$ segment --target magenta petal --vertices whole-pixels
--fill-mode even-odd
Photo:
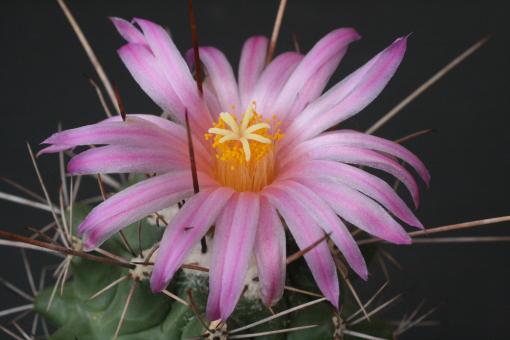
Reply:
[[[333,182],[338,182],[359,191],[377,201],[397,217],[412,226],[421,228],[422,224],[402,200],[385,181],[369,173],[350,165],[329,161],[318,160],[314,161],[308,161],[298,162],[281,173],[279,179],[294,178],[298,179],[321,178]]]
[[[368,272],[366,264],[362,254],[356,242],[347,228],[344,224],[335,214],[329,206],[323,200],[318,193],[314,192],[315,188],[311,189],[307,187],[308,181],[302,181],[305,185],[292,181],[284,181],[273,184],[284,191],[301,203],[304,209],[304,213],[308,213],[325,232],[331,233],[330,237],[344,256],[348,263],[359,276],[366,280],[368,277]]]
[[[72,174],[120,173],[162,173],[178,169],[189,169],[189,156],[180,150],[158,147],[154,148],[125,146],[114,145],[89,149],[73,157],[68,164],[68,172]]]
[[[147,46],[139,44],[126,44],[118,50],[118,54],[133,77],[140,86],[152,100],[167,112],[178,119],[180,122],[184,122],[184,106],[181,100],[177,95],[173,88],[164,75],[158,62]]]
[[[379,238],[398,244],[407,244],[411,243],[411,239],[403,228],[379,205],[375,202],[359,192],[339,183],[334,183],[308,180],[305,184],[323,199],[343,218],[363,230]]]
[[[223,53],[219,50],[213,47],[200,47],[200,59],[204,65],[207,78],[214,90],[219,102],[222,112],[238,113],[239,114],[243,112],[243,108],[240,107],[240,103],[237,83],[231,66]],[[193,53],[191,49],[188,53]]]
[[[360,37],[357,32],[349,28],[341,28],[331,32],[318,41],[297,67],[283,88],[276,101],[274,111],[278,113],[280,121],[283,121],[288,113],[297,97],[299,96],[309,80],[317,76],[317,72],[327,63],[333,61],[336,65],[346,52],[349,44],[359,39]]]
[[[147,179],[132,186],[110,197],[105,201],[94,208],[79,226],[78,233],[85,236],[85,246],[89,250],[97,246],[114,233],[128,225],[145,217],[154,212],[170,206],[185,198],[189,197],[193,192],[191,175],[188,169],[165,174]],[[206,175],[199,173],[200,188],[205,188],[217,185],[212,179]]]
[[[152,291],[157,292],[162,291],[168,284],[185,259],[192,247],[204,236],[216,219],[233,193],[233,190],[226,188],[220,188],[213,190],[203,190],[188,200],[166,229],[158,253],[151,279],[151,287]]]
[[[277,302],[282,297],[285,283],[286,261],[286,241],[284,228],[276,211],[269,203],[265,197],[261,197],[259,224],[256,237],[255,246],[255,254],[261,289],[262,301],[267,306],[271,306]]]
[[[307,107],[291,124],[287,132],[287,139],[294,142],[296,138],[303,140],[308,139],[335,125],[359,112],[375,99],[393,76],[403,58],[406,48],[406,38],[401,38],[377,55],[363,66],[336,85]]]
[[[127,42],[136,44],[140,44],[144,45],[146,44],[145,39],[142,33],[131,23],[121,18],[115,17],[110,17],[110,19],[119,33]]]
[[[296,67],[303,58],[303,56],[294,52],[286,52],[275,58],[264,70],[258,80],[251,96],[249,100],[255,100],[257,105],[257,112],[274,114],[274,102],[278,96],[281,90]]]
[[[243,291],[245,278],[253,252],[259,216],[259,209],[260,203],[258,194],[250,192],[243,192],[235,194],[218,220],[215,230],[213,251],[210,270],[208,303],[206,309],[209,320],[227,319],[233,311]]]
[[[284,219],[298,246],[303,249],[311,245],[318,240],[324,237],[324,232],[320,229],[312,218],[306,213],[306,209],[293,197],[280,189],[271,186],[267,186],[263,191],[263,195],[267,197],[272,205],[277,209]],[[339,304],[339,284],[334,261],[326,242],[322,242],[303,256],[306,261],[319,288],[326,298],[337,308]]]
[[[253,36],[246,40],[241,51],[238,74],[239,88],[242,108],[247,107],[249,103],[254,98],[251,98],[252,92],[258,79],[264,68],[266,60],[266,56],[268,45],[268,39],[263,36]]]

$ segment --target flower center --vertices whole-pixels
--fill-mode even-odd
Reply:
[[[227,112],[222,112],[218,121],[205,135],[205,140],[212,140],[212,146],[215,152],[216,165],[215,172],[216,177],[223,185],[231,187],[238,191],[259,191],[274,179],[275,160],[274,149],[275,143],[284,136],[279,129],[280,123],[274,116],[270,119],[263,119],[262,115],[257,114],[254,101],[243,115],[240,125],[235,116]]]

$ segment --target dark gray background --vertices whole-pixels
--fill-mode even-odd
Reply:
[[[509,160],[508,108],[509,38],[505,27],[506,13],[495,1],[320,1],[289,0],[278,47],[279,51],[292,48],[292,32],[297,34],[302,49],[308,50],[318,38],[336,27],[353,26],[365,37],[351,47],[335,77],[336,81],[360,65],[399,36],[413,32],[406,57],[395,77],[377,100],[350,122],[349,126],[365,129],[440,68],[477,40],[489,34],[494,35],[488,44],[410,105],[377,134],[389,138],[397,138],[420,129],[434,128],[436,132],[407,144],[428,166],[432,174],[431,189],[424,191],[418,215],[427,227],[508,214]],[[4,1],[0,5],[1,144],[3,155],[0,165],[0,173],[35,189],[39,189],[26,151],[25,140],[35,146],[56,129],[58,121],[66,128],[91,123],[104,117],[94,91],[82,74],[94,75],[93,69],[55,1]],[[418,245],[407,247],[386,247],[402,264],[404,271],[393,270],[392,292],[405,291],[405,298],[390,316],[396,318],[399,312],[410,311],[424,298],[427,308],[440,306],[432,318],[440,321],[440,326],[417,329],[407,335],[406,339],[507,339],[509,330],[510,300],[508,290],[510,283],[509,244]],[[69,3],[109,75],[118,85],[128,111],[158,113],[158,109],[141,91],[120,62],[115,51],[123,43],[105,17],[113,15],[128,18],[139,16],[154,20],[169,27],[179,47],[184,51],[191,46],[186,1],[94,1],[74,0]],[[219,46],[236,65],[241,45],[248,36],[255,34],[270,35],[278,1],[195,1],[201,43]],[[0,206],[1,228],[24,233],[25,225],[41,226],[50,220],[47,214],[1,201]],[[18,250],[0,248],[1,276],[27,287]],[[58,186],[57,159],[54,155],[39,159],[48,187],[55,193]],[[510,223],[451,235],[509,235]],[[372,279],[368,285],[360,285],[366,299],[381,281],[382,274],[377,266],[372,266]],[[14,305],[21,300],[1,289],[0,310]],[[36,272],[47,258],[30,252]],[[0,182],[0,191],[13,191]],[[96,193],[96,186],[90,185],[89,192]]]

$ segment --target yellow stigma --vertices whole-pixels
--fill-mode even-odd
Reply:
[[[279,129],[280,123],[275,117],[264,120],[262,116],[256,112],[254,101],[243,115],[240,125],[235,116],[227,112],[222,112],[217,123],[205,133],[205,140],[212,140],[212,146],[215,150],[216,166],[216,177],[222,183],[239,191],[258,191],[271,182],[274,176],[274,143],[283,137]]]

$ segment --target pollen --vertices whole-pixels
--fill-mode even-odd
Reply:
[[[275,116],[264,119],[256,110],[255,102],[252,102],[242,117],[239,124],[237,117],[227,112],[220,113],[219,119],[205,135],[205,139],[211,141],[216,161],[216,177],[222,183],[239,191],[259,191],[274,179],[274,147],[277,141],[284,137],[280,129],[281,124]]]

